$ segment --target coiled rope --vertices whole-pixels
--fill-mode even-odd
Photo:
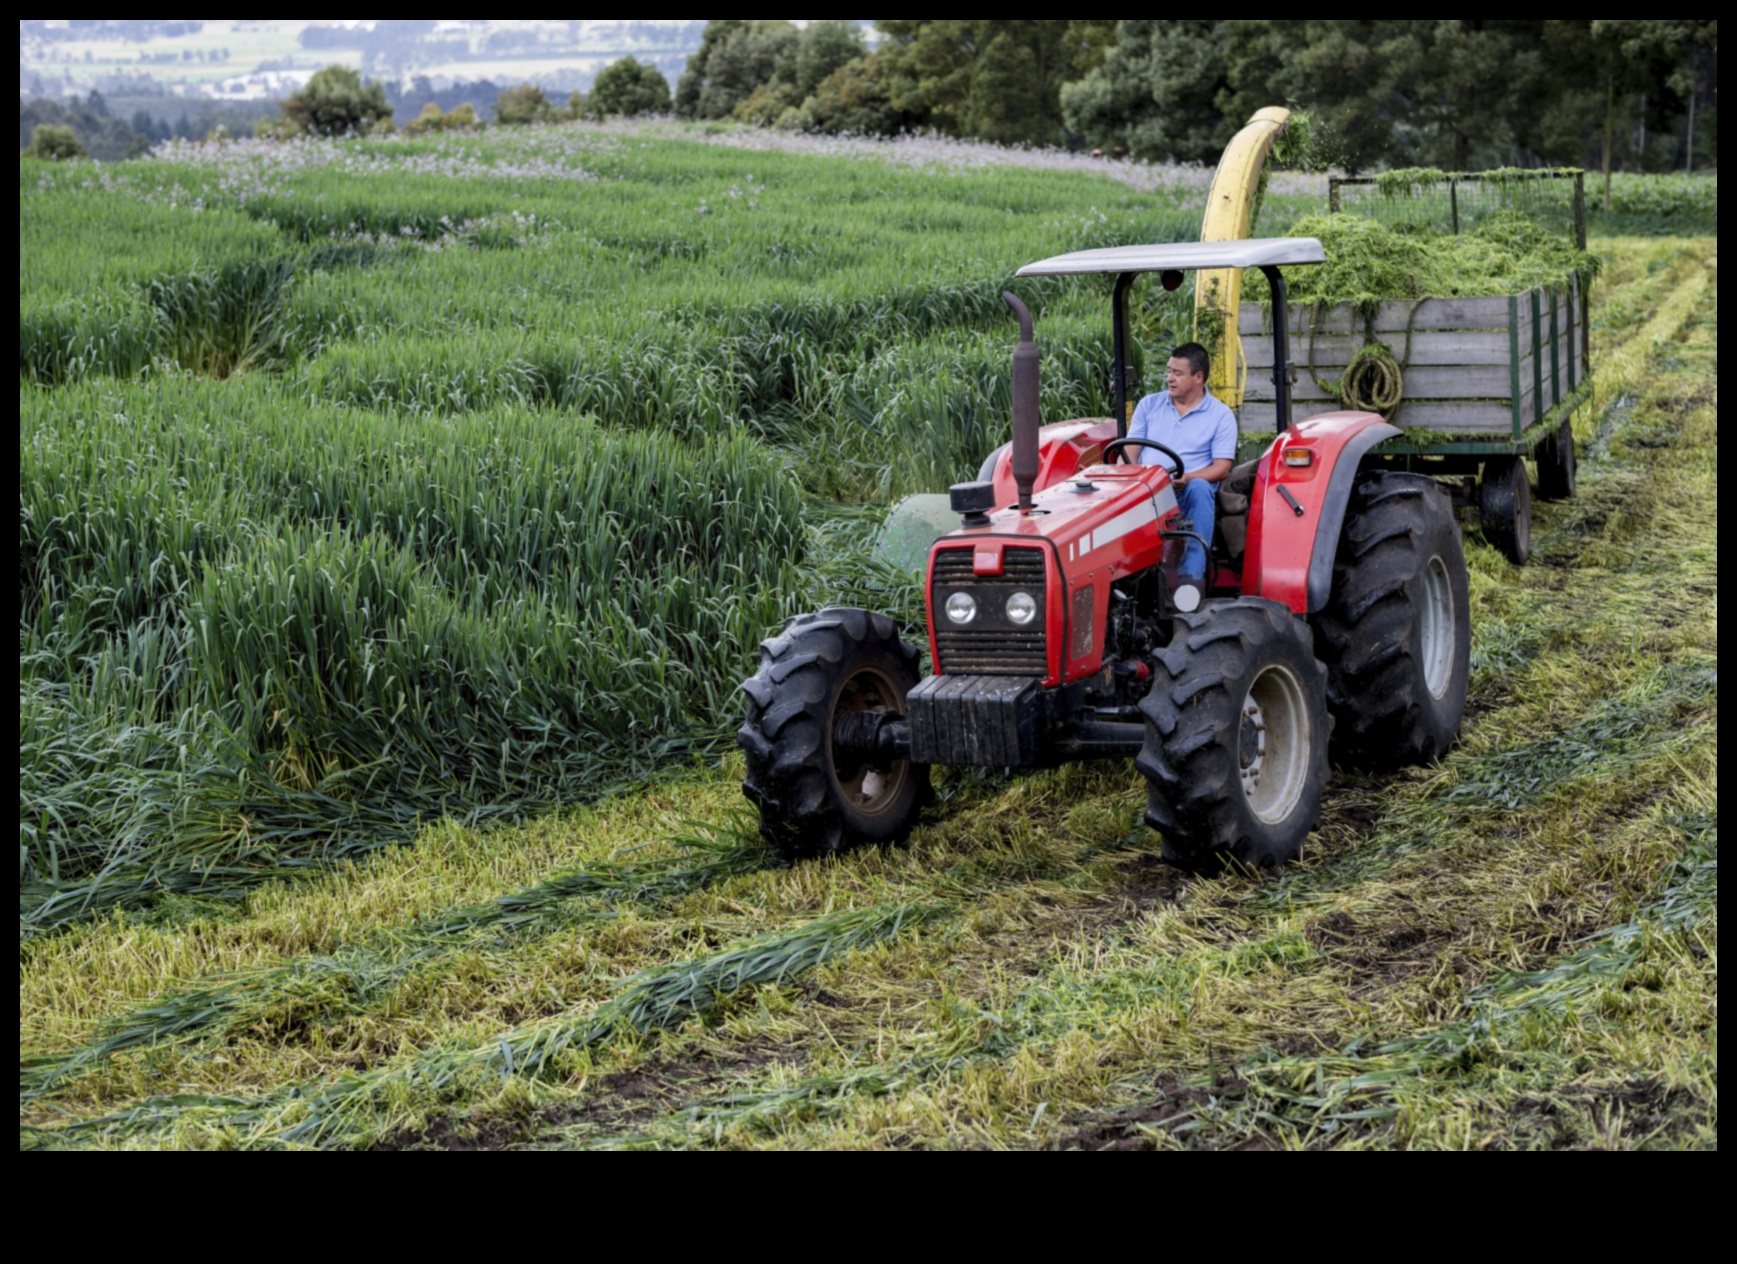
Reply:
[[[1404,397],[1404,370],[1409,365],[1415,316],[1423,300],[1412,303],[1405,330],[1404,356],[1396,359],[1391,348],[1374,336],[1375,309],[1365,312],[1365,342],[1351,358],[1339,378],[1327,380],[1319,376],[1314,364],[1320,305],[1312,309],[1308,365],[1312,380],[1322,392],[1335,396],[1343,408],[1380,414],[1391,422]]]
[[[1354,354],[1337,383],[1340,404],[1347,409],[1372,412],[1387,416],[1397,409],[1403,398],[1403,369],[1388,346],[1378,341],[1367,342]]]

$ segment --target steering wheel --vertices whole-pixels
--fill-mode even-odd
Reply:
[[[1171,477],[1179,482],[1184,474],[1183,462],[1179,455],[1167,446],[1152,440],[1141,438],[1121,438],[1106,445],[1104,449],[1104,460],[1106,464],[1113,464],[1118,455],[1126,461],[1125,450],[1135,446],[1155,449],[1172,461]]]

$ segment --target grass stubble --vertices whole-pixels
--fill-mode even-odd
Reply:
[[[761,863],[735,824],[698,837],[685,820],[735,821],[737,768],[677,775],[641,795],[496,831],[433,826],[410,848],[371,857],[328,877],[255,891],[236,914],[107,920],[26,945],[21,973],[21,1122],[25,1144],[136,1148],[333,1146],[731,1148],[1716,1146],[1715,243],[1617,241],[1601,284],[1598,405],[1577,423],[1604,454],[1583,466],[1580,498],[1536,511],[1534,565],[1515,571],[1485,546],[1471,549],[1476,636],[1473,709],[1463,743],[1439,766],[1390,779],[1340,774],[1303,864],[1278,876],[1188,879],[1153,864],[1133,773],[1121,765],[1065,768],[1019,778],[949,777],[939,810],[905,848],[786,868]]]

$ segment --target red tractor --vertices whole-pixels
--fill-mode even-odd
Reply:
[[[1237,467],[1221,485],[1205,593],[1177,581],[1182,544],[1194,533],[1171,489],[1181,458],[1149,440],[1127,438],[1127,291],[1136,274],[1159,271],[1173,287],[1183,270],[1259,267],[1271,283],[1278,418],[1289,418],[1284,266],[1324,262],[1319,241],[1292,237],[1078,251],[1023,267],[1018,276],[1112,274],[1115,418],[1039,423],[1039,359],[1029,314],[1015,295],[1003,295],[1021,322],[1013,363],[1013,441],[949,495],[962,523],[930,546],[926,579],[930,675],[919,676],[920,653],[885,615],[841,607],[796,617],[764,644],[739,739],[746,753],[745,794],[758,805],[764,835],[791,857],[905,837],[927,795],[931,764],[1034,767],[1085,758],[1133,756],[1148,785],[1147,822],[1161,834],[1165,858],[1192,868],[1277,865],[1295,858],[1317,818],[1330,758],[1384,767],[1433,760],[1455,740],[1466,696],[1469,652],[1468,575],[1449,495],[1429,477],[1384,468],[1375,445],[1400,433],[1376,414],[1338,411],[1283,428],[1257,459]],[[1162,465],[1139,464],[1137,449],[1158,449]]]

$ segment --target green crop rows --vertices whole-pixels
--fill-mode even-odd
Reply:
[[[446,815],[478,820],[600,793],[674,757],[717,748],[736,722],[735,684],[758,639],[790,612],[830,595],[829,576],[856,582],[878,509],[912,490],[941,490],[1003,439],[1009,326],[998,293],[1021,261],[1070,248],[1194,234],[1198,192],[1138,193],[1098,176],[1025,169],[921,169],[566,129],[409,143],[223,147],[112,169],[21,161],[21,911],[26,933],[166,892],[212,894],[406,837],[418,822]],[[1021,286],[1044,315],[1049,417],[1102,414],[1107,337],[1100,296],[1085,285]]]

